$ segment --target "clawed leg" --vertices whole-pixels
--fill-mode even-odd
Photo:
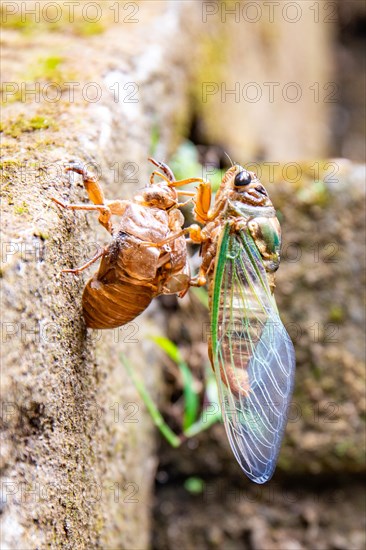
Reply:
[[[142,241],[141,244],[142,246],[159,248],[175,240],[188,233],[191,240],[196,244],[200,244],[206,240],[206,236],[201,228],[197,224],[192,224],[190,227],[184,228],[180,231],[171,235],[168,237],[162,240],[157,243],[146,241]]]
[[[91,201],[97,208],[74,208],[72,209],[89,210],[99,210],[100,214],[98,219],[101,224],[106,228],[109,233],[112,233],[111,213],[111,209],[105,205],[105,199],[103,191],[95,176],[88,172],[85,167],[77,163],[72,163],[66,166],[66,171],[72,171],[81,175],[83,179],[83,183],[89,198]]]
[[[190,286],[194,286],[198,287],[206,285],[208,273],[213,270],[215,266],[217,246],[216,244],[211,243],[207,250],[203,261],[199,269],[199,272],[196,278],[192,279],[190,282]]]
[[[86,190],[89,198],[94,204],[98,205],[102,205],[105,203],[105,199],[103,191],[95,176],[88,172],[85,167],[80,164],[76,163],[72,163],[66,166],[66,171],[72,171],[77,173],[81,175],[83,179],[83,183]]]
[[[190,280],[189,285],[189,286],[196,287],[201,287],[206,285],[207,281],[205,274],[200,274],[199,272],[198,276]]]
[[[206,181],[201,178],[189,178],[181,180],[170,180],[167,176],[162,173],[157,171],[153,171],[151,174],[150,179],[150,184],[154,185],[154,180],[156,175],[157,176],[164,180],[170,187],[175,187],[173,188],[179,187],[190,184],[191,183],[207,183]],[[193,193],[192,191],[193,195],[195,195],[194,191]]]
[[[178,187],[186,185],[193,183],[205,184],[210,185],[209,182],[207,182],[201,178],[189,178],[181,180],[171,182],[170,186],[174,187]]]
[[[150,176],[150,184],[153,185],[154,183],[155,176],[157,176],[161,178],[168,183],[169,186],[171,183],[171,181],[168,177],[161,173],[157,171],[153,171]]]
[[[181,195],[193,197],[196,197],[197,193],[198,192],[192,191],[184,191],[178,190],[177,192],[178,196]]]
[[[211,186],[209,182],[202,182],[199,186],[196,193],[195,204],[194,211],[196,220],[201,223],[207,223],[210,217],[209,214],[212,193]]]
[[[111,211],[108,206],[95,204],[96,205],[78,204],[67,204],[60,200],[55,197],[51,197],[51,200],[57,204],[61,207],[65,209],[74,210],[95,211],[99,211],[99,216],[98,221],[112,234]]]
[[[150,177],[150,183],[154,184],[155,175],[161,178],[168,183],[171,187],[178,187],[186,185],[192,183],[200,183],[209,184],[201,178],[189,178],[181,180],[176,181],[172,171],[165,163],[157,161],[152,158],[148,158],[149,161],[161,170],[161,172],[157,171],[153,171]]]
[[[147,241],[143,241],[140,243],[142,246],[159,248],[174,241],[180,237],[187,233],[189,228],[185,228],[178,232],[171,235],[165,239],[162,240],[157,243]]]
[[[190,286],[196,287],[200,287],[206,285],[207,281],[207,276],[210,271],[214,268],[214,264],[215,260],[213,257],[210,262],[209,266],[207,269],[205,266],[201,265],[197,276],[190,281]]]
[[[97,261],[98,259],[106,254],[106,249],[104,248],[96,254],[93,258],[81,266],[77,268],[73,269],[66,269],[62,270],[62,273],[72,273],[76,275],[77,275],[86,269],[91,265]]]
[[[99,222],[106,228],[109,233],[112,233],[113,226],[112,228],[111,215],[123,215],[128,201],[119,200],[107,201],[105,199],[103,191],[95,176],[88,172],[85,167],[77,163],[71,163],[65,167],[66,171],[72,171],[81,175],[83,179],[83,183],[89,198],[93,205],[75,204],[66,204],[60,200],[52,196],[53,201],[63,208],[74,210],[97,211],[99,212]]]
[[[149,161],[157,167],[165,174],[166,178],[165,178],[159,173],[160,177],[162,177],[167,181],[171,182],[175,180],[175,179],[174,175],[172,171],[165,163],[157,161],[149,156],[148,161]],[[153,180],[152,182],[150,178],[150,182],[153,183]],[[158,171],[154,173],[158,174]]]
[[[192,195],[192,198],[191,198],[186,201],[182,203],[178,203],[176,206],[179,208],[185,207],[187,205],[192,202],[193,198],[193,197]],[[175,208],[175,206],[172,207]],[[191,194],[193,195],[194,195],[195,194]]]
[[[105,214],[111,213],[109,207],[102,205],[97,205],[75,204],[67,204],[60,200],[55,197],[51,197],[51,200],[57,204],[61,207],[65,209],[75,210],[98,211]]]

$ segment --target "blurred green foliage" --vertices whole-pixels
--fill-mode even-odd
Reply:
[[[187,478],[184,483],[184,487],[187,491],[188,492],[192,494],[200,494],[203,492],[205,485],[204,481],[200,477],[191,477]]]
[[[215,377],[211,369],[207,369],[204,390],[204,405],[200,413],[200,396],[196,389],[193,374],[187,363],[183,361],[182,357],[178,348],[172,341],[165,337],[161,336],[151,336],[151,340],[155,342],[157,346],[167,354],[169,358],[175,362],[180,372],[183,391],[182,435],[178,436],[173,432],[163,418],[157,407],[153,401],[142,380],[137,377],[135,373],[136,371],[125,356],[121,353],[121,361],[145,404],[155,424],[162,434],[173,447],[179,447],[184,440],[198,434],[212,425],[221,420],[221,414],[219,403],[218,391]]]
[[[183,179],[193,177],[200,177],[207,180],[206,169],[199,161],[199,153],[197,147],[191,142],[187,140],[182,143],[171,160],[170,165],[175,175],[176,179]],[[221,182],[222,175],[221,170],[217,169],[210,173],[210,181],[214,192],[217,190]],[[194,189],[195,185],[192,186]]]

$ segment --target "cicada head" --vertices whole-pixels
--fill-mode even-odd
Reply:
[[[146,205],[151,207],[155,207],[163,210],[167,210],[176,205],[178,201],[178,197],[177,192],[175,188],[167,185],[166,186],[165,182],[161,184],[155,184],[151,185],[145,189],[142,195],[142,202]]]
[[[255,173],[248,170],[237,164],[228,169],[224,176],[219,190],[215,199],[226,197],[231,202],[237,201],[252,206],[271,207],[272,203],[265,188],[260,181]]]

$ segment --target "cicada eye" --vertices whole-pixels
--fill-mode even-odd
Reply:
[[[250,184],[252,180],[252,178],[249,172],[245,170],[239,172],[235,177],[234,183],[235,187],[240,187],[245,186]]]

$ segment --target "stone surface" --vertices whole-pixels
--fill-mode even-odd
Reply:
[[[151,390],[159,384],[158,360],[144,336],[151,325],[144,317],[123,330],[102,333],[86,331],[81,314],[81,291],[92,270],[77,277],[59,274],[61,269],[79,266],[95,253],[95,247],[108,242],[108,235],[99,227],[94,213],[60,211],[50,200],[53,195],[70,203],[87,202],[87,197],[79,176],[66,176],[63,165],[72,159],[90,163],[89,168],[100,175],[107,198],[128,198],[145,185],[150,170],[146,158],[151,150],[161,159],[171,151],[186,117],[187,99],[185,90],[189,68],[186,55],[190,46],[180,28],[190,17],[178,4],[159,2],[138,4],[135,16],[120,3],[120,23],[113,25],[112,2],[102,2],[103,16],[98,26],[88,25],[79,12],[73,25],[64,18],[53,26],[42,21],[32,26],[32,15],[23,25],[20,12],[9,18],[2,37],[4,60],[3,66],[2,171],[2,414],[2,469],[3,475],[2,548],[50,547],[55,548],[147,548],[150,535],[151,485],[156,467],[153,426],[121,364],[119,352],[127,353]]]

